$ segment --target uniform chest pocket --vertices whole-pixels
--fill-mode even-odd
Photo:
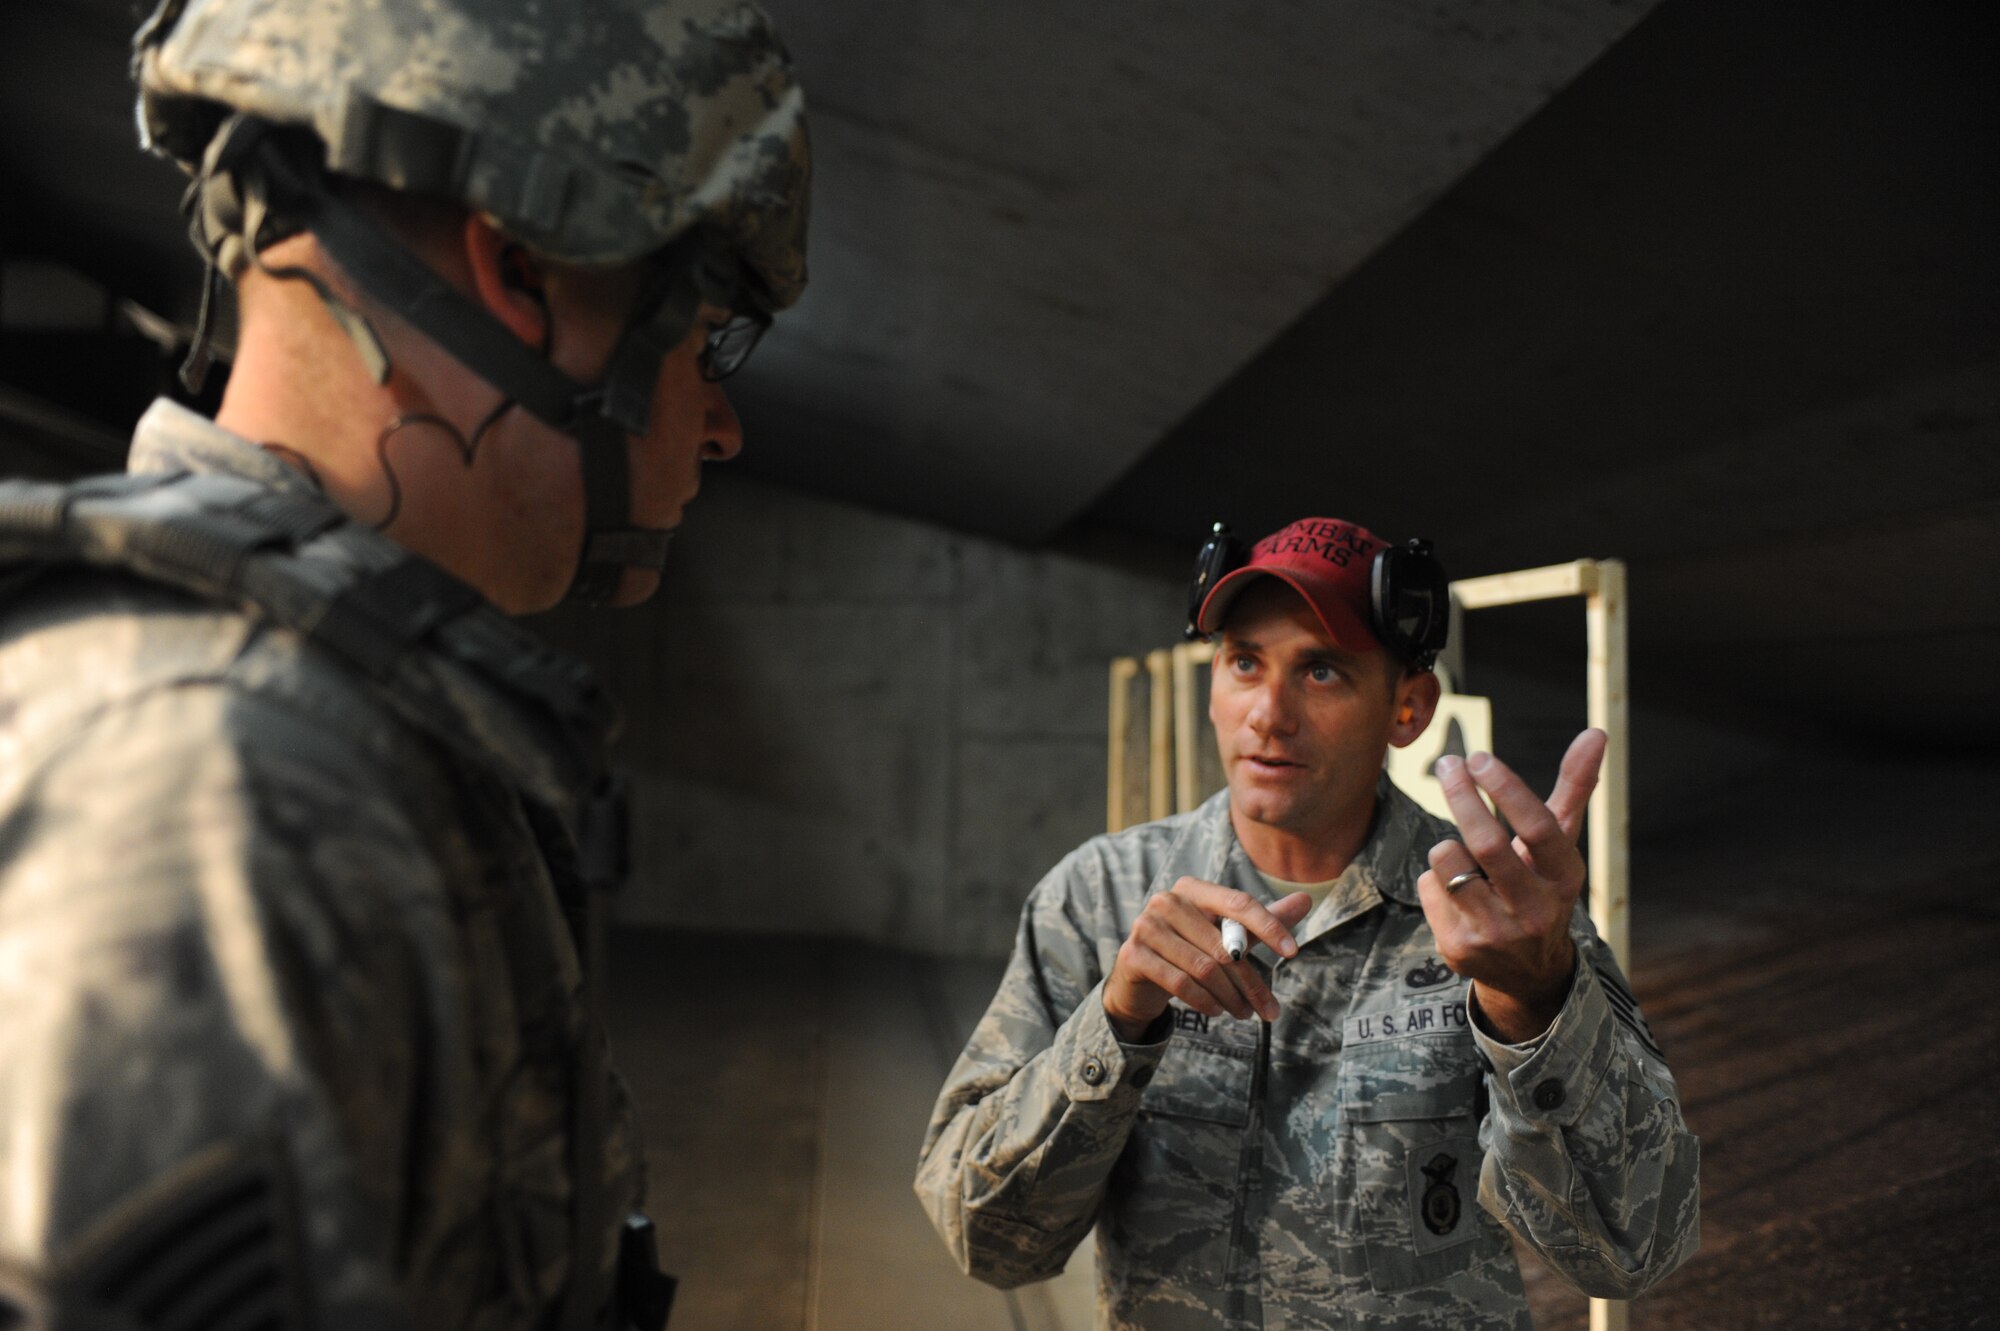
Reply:
[[[1146,1266],[1171,1268],[1179,1280],[1211,1289],[1222,1285],[1244,1191],[1241,1176],[1257,1047],[1254,1021],[1245,1042],[1230,1038],[1240,1033],[1220,1029],[1204,1036],[1177,1029],[1143,1096],[1138,1116],[1116,1166],[1099,1221],[1104,1242],[1127,1260]]]
[[[1246,1125],[1258,1045],[1257,1022],[1238,1022],[1225,1017],[1202,1020],[1213,1023],[1204,1032],[1176,1029],[1139,1106],[1146,1113],[1202,1120],[1239,1127]]]
[[[1464,1270],[1479,1252],[1478,1238],[1502,1233],[1476,1204],[1481,1155],[1475,1115],[1480,1075],[1470,1038],[1416,1038],[1351,1049],[1343,1058],[1338,1094],[1346,1184],[1340,1227],[1365,1250],[1370,1284],[1384,1293],[1430,1283]]]

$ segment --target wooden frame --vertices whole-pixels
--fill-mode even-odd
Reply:
[[[1177,811],[1186,812],[1198,806],[1203,797],[1198,788],[1200,726],[1197,717],[1198,700],[1194,684],[1196,666],[1212,663],[1215,647],[1211,639],[1179,644],[1171,650],[1173,668],[1175,713],[1174,745]]]
[[[1588,814],[1590,905],[1592,920],[1622,968],[1629,973],[1629,716],[1627,661],[1626,571],[1622,560],[1580,561],[1462,581],[1452,584],[1453,601],[1467,610],[1574,596],[1585,597],[1587,724],[1605,731],[1608,746]],[[1628,1331],[1629,1321],[1626,1302],[1592,1298],[1590,1302],[1590,1331]]]

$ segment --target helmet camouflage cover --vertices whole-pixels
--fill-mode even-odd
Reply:
[[[560,261],[601,267],[640,258],[691,232],[740,262],[747,300],[770,311],[790,305],[804,288],[809,163],[802,92],[767,16],[746,0],[166,0],[134,41],[142,140],[194,172],[222,119],[235,110],[316,132],[333,172],[462,203],[535,252]]]

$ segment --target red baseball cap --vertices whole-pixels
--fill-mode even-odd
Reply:
[[[1233,601],[1257,576],[1277,577],[1298,592],[1313,610],[1331,640],[1344,651],[1361,652],[1382,647],[1372,627],[1372,572],[1375,556],[1389,544],[1366,529],[1340,519],[1304,517],[1265,537],[1252,548],[1248,562],[1217,581],[1203,602],[1197,618],[1197,628],[1204,636],[1218,632]]]

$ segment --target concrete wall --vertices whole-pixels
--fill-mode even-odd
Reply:
[[[558,612],[537,625],[590,660],[628,712],[616,759],[636,779],[638,872],[618,911],[625,922],[703,929],[845,937],[941,955],[994,956],[1007,950],[1025,893],[1067,850],[1104,827],[1107,661],[1175,641],[1185,574],[1173,552],[1105,548],[1038,553],[805,495],[718,468],[682,530],[660,596],[634,612]],[[1634,900],[1644,921],[1648,861],[1741,815],[1745,788],[1772,780],[1773,762],[1796,746],[1693,709],[1665,710],[1646,691],[1644,662],[1634,662],[1633,771]],[[1582,604],[1574,603],[1467,617],[1468,684],[1496,703],[1495,747],[1540,791],[1551,787],[1560,753],[1584,722]],[[1516,634],[1536,648],[1526,661],[1491,615],[1529,615]]]
[[[538,625],[591,660],[629,713],[617,760],[636,778],[638,874],[620,906],[621,920],[675,926],[846,936],[942,954],[997,954],[1009,946],[1024,895],[1064,852],[1103,828],[1108,659],[1174,641],[1185,578],[1181,568],[1132,570],[1107,557],[1034,552],[808,496],[716,470],[680,534],[660,597],[636,612],[550,614]]]

